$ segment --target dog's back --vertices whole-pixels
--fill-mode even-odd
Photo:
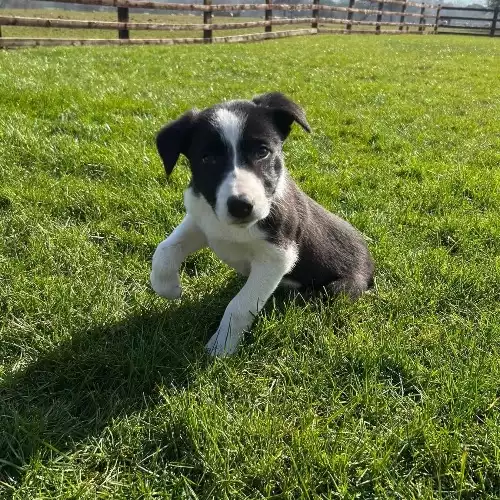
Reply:
[[[261,224],[263,229],[267,233],[269,240],[278,245],[286,245],[293,241],[297,246],[298,258],[294,269],[285,277],[296,284],[298,288],[319,291],[325,289],[331,293],[345,292],[352,297],[356,297],[373,285],[374,264],[363,238],[359,232],[346,221],[326,210],[300,190],[293,180],[287,175],[285,188],[282,199],[276,201],[273,205],[270,218]]]

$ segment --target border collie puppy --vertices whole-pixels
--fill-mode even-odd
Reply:
[[[152,260],[151,284],[156,293],[171,300],[181,297],[180,266],[189,254],[208,246],[226,263],[249,279],[228,305],[218,328],[206,346],[209,353],[220,356],[229,355],[236,351],[244,332],[250,328],[255,317],[278,286],[282,284],[302,291],[323,289],[331,293],[344,293],[355,298],[370,287],[373,279],[374,265],[362,236],[347,222],[327,211],[301,191],[285,169],[282,148],[294,121],[310,133],[304,110],[281,93],[274,92],[255,97],[252,101],[238,100],[221,103],[202,111],[192,110],[165,126],[157,135],[157,147],[166,171],[170,175],[180,155],[185,155],[189,161],[192,177],[183,197],[187,214],[178,227],[157,247]]]

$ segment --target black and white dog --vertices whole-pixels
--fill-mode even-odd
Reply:
[[[266,93],[250,101],[240,100],[225,102],[201,111],[191,110],[164,127],[157,136],[157,147],[168,176],[172,171],[181,153],[189,159],[192,176],[189,186],[183,194],[187,213],[180,225],[157,247],[152,260],[151,284],[154,290],[163,297],[175,299],[182,295],[178,269],[189,254],[208,246],[225,262],[249,280],[228,305],[218,328],[205,347],[212,355],[228,355],[235,352],[244,332],[250,328],[255,317],[278,286],[282,284],[299,289],[325,289],[333,293],[343,292],[356,298],[372,284],[374,265],[363,238],[350,224],[327,211],[301,191],[289,175],[284,165],[282,147],[294,121],[310,133],[304,110],[280,93]]]

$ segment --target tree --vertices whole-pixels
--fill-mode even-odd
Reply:
[[[500,0],[487,0],[488,7],[492,9],[496,8],[500,8]]]

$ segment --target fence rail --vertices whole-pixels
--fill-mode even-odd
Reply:
[[[462,11],[481,12],[494,12],[495,10],[496,9],[484,8],[470,7],[450,6],[444,6],[441,8],[448,10]]]
[[[205,24],[199,23],[185,24],[152,23],[96,21],[61,19],[47,19],[13,16],[0,16],[0,25],[12,26],[29,27],[63,28],[86,29],[121,30],[151,30],[174,31],[215,30],[226,30],[283,25],[312,23],[315,18],[275,19],[272,21],[257,21],[226,23],[211,23]],[[325,18],[327,23],[330,19]]]
[[[229,43],[272,39],[321,33],[400,34],[454,34],[499,37],[500,31],[497,27],[499,8],[492,9],[472,7],[459,7],[400,0],[378,0],[375,8],[365,8],[366,0],[349,0],[348,6],[322,4],[320,0],[297,4],[274,3],[270,0],[257,4],[213,4],[211,0],[203,0],[203,4],[162,3],[155,1],[133,0],[39,0],[82,5],[112,7],[117,9],[117,22],[73,19],[52,19],[6,15],[0,15],[0,48],[26,47],[48,45],[135,45],[139,44],[160,45],[213,43]],[[21,38],[15,37],[2,37],[1,26],[46,28],[117,30],[118,39]],[[203,15],[201,23],[173,23],[129,22],[129,9],[141,9],[180,12],[199,12]],[[130,39],[130,30],[161,31],[202,31],[201,37]],[[213,13],[244,13],[254,10],[265,18],[257,21],[227,22],[213,22]],[[249,29],[264,28],[264,32],[225,36],[213,36],[213,31]],[[273,31],[273,26],[310,25],[310,28],[293,29]],[[310,11],[310,17],[295,17],[295,14]],[[276,17],[276,12],[289,13],[290,18]],[[386,8],[392,5],[400,8],[396,10]],[[398,22],[393,22],[393,16],[400,18]],[[374,26],[374,30],[360,29]],[[329,29],[328,25],[340,25]],[[456,13],[467,13],[461,16]]]

